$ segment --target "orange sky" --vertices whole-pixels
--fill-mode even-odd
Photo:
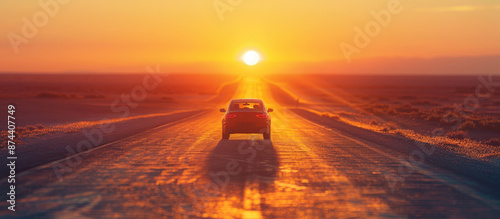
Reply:
[[[355,27],[364,29],[366,24],[375,20],[370,11],[389,10],[388,2],[400,2],[400,13],[392,14],[390,22],[371,38],[368,45],[350,56],[352,63],[369,58],[386,57],[417,57],[421,58],[500,55],[500,2],[491,0],[452,0],[430,1],[389,0],[343,1],[321,0],[302,1],[294,0],[241,0],[239,5],[231,6],[227,0],[191,0],[175,1],[157,0],[135,1],[111,0],[59,0],[67,4],[51,5],[50,10],[59,9],[49,16],[35,0],[26,1],[6,0],[0,2],[0,34],[5,37],[0,42],[0,72],[143,72],[144,66],[160,64],[163,70],[178,72],[239,72],[249,70],[238,59],[244,51],[251,49],[259,51],[264,58],[263,62],[252,68],[270,71],[277,69],[286,71],[287,66],[331,62],[347,62],[339,45],[343,42],[354,46]],[[40,26],[32,37],[23,36],[23,16],[32,22],[34,17],[38,18]],[[213,3],[218,2],[233,10],[224,12],[222,21]],[[13,47],[13,39],[23,43]],[[58,0],[41,0],[51,4]],[[43,25],[44,12],[47,19]]]

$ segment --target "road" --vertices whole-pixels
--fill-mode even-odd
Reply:
[[[67,159],[81,159],[80,163],[59,179],[55,173],[54,164],[47,164],[20,173],[17,177],[18,198],[16,215],[2,210],[2,216],[14,216],[64,218],[111,218],[155,218],[159,217],[190,218],[380,218],[388,217],[403,218],[493,218],[500,215],[500,208],[497,197],[473,187],[478,183],[426,163],[419,167],[392,191],[384,173],[397,172],[400,164],[398,151],[341,134],[335,130],[310,121],[294,114],[276,102],[265,83],[256,78],[246,78],[241,83],[233,98],[263,98],[268,107],[276,108],[272,115],[272,141],[262,139],[260,135],[231,135],[230,140],[221,140],[221,113],[216,109],[203,111],[199,114],[140,133]]]

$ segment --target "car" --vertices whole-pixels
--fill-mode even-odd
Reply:
[[[264,103],[261,99],[248,99],[232,99],[228,105],[227,110],[224,108],[220,109],[220,112],[224,112],[222,119],[222,139],[229,139],[230,134],[241,133],[262,133],[265,140],[271,138],[271,118],[269,113],[274,111],[271,108],[267,109]]]

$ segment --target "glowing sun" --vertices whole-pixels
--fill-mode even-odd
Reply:
[[[249,51],[245,53],[243,57],[243,61],[248,65],[252,65],[251,66],[256,64],[260,61],[260,57],[258,53],[254,51]]]

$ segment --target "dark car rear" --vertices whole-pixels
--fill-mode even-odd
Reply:
[[[270,134],[271,120],[268,112],[272,112],[272,109],[267,109],[264,104],[262,100],[258,99],[234,99],[230,101],[227,109],[221,109],[221,112],[225,112],[225,113],[222,119],[222,133],[223,139],[228,139],[230,134],[241,133],[262,133],[265,139],[270,139]]]

